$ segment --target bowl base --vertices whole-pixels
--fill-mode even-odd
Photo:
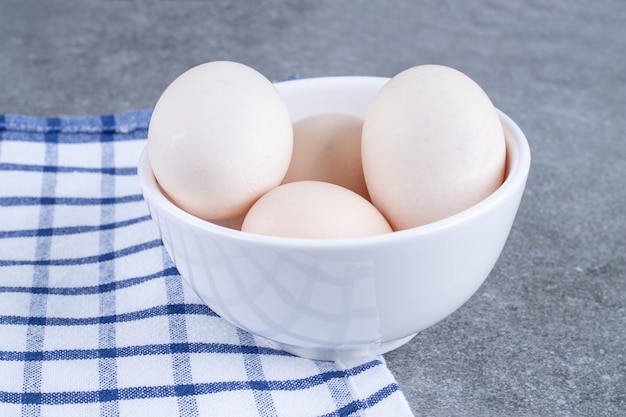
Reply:
[[[316,360],[331,361],[343,361],[355,359],[367,356],[374,356],[386,353],[399,347],[410,341],[417,333],[405,337],[383,343],[375,343],[363,345],[359,345],[341,346],[333,348],[315,347],[304,347],[292,345],[274,341],[257,335],[256,338],[267,346],[277,350],[281,350],[299,357]]]

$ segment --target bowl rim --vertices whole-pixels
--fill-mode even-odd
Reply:
[[[213,223],[190,214],[178,207],[164,195],[154,176],[150,164],[146,145],[141,153],[137,168],[137,172],[144,199],[166,211],[172,216],[191,227],[229,239],[264,246],[274,247],[333,250],[362,247],[373,247],[400,242],[420,236],[432,234],[453,227],[458,224],[475,217],[497,205],[525,187],[530,167],[531,157],[529,144],[522,130],[508,115],[496,108],[504,129],[507,146],[507,176],[501,186],[486,198],[466,209],[445,218],[426,224],[412,228],[381,234],[360,237],[338,238],[302,238],[284,237],[256,234],[233,229]],[[353,82],[379,82],[390,78],[362,76],[333,76],[307,78],[282,81],[278,84],[307,83],[336,83],[344,81]],[[510,155],[517,156],[512,161]]]

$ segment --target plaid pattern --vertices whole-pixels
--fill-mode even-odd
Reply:
[[[0,115],[0,415],[5,416],[114,416],[118,415],[181,416],[272,416],[407,416],[412,415],[401,391],[380,356],[344,364],[307,360],[261,346],[253,336],[230,325],[209,309],[182,281],[164,249],[141,196],[135,168],[146,137],[150,111],[139,111],[106,116],[71,118],[43,118],[15,115]]]

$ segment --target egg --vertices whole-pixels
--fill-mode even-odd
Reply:
[[[289,112],[282,98],[272,83],[257,71],[243,64],[226,61],[214,61],[191,68],[175,79],[164,91],[154,107],[148,130],[148,155],[153,172],[159,184],[171,200],[183,210],[206,220],[227,220],[240,218],[260,196],[280,184],[289,166],[293,145],[293,130]]]
[[[420,65],[401,72],[384,85],[371,104],[365,118],[362,137],[362,160],[365,179],[373,203],[387,219],[396,231],[419,226],[445,218],[468,208],[484,199],[497,189],[503,181],[506,163],[504,133],[496,110],[490,99],[478,84],[460,71],[442,65]]]
[[[341,186],[321,181],[299,181],[282,185],[265,194],[251,207],[243,222],[242,231],[259,234],[296,238],[345,238],[366,236],[392,232],[391,227],[384,217],[370,202],[359,195]]]
[[[307,180],[312,180],[328,182],[345,187],[369,200],[369,196],[363,173],[361,159],[361,138],[363,119],[353,115],[338,113],[321,113],[296,121],[293,125],[294,144],[291,162],[283,183]]]

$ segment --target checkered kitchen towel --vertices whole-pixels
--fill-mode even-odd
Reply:
[[[411,416],[406,400],[380,356],[347,363],[335,363],[302,359],[259,345],[253,336],[232,326],[216,315],[184,284],[165,251],[141,195],[135,168],[145,141],[150,114],[149,110],[97,117],[43,118],[15,115],[0,115],[0,416],[230,416]]]

